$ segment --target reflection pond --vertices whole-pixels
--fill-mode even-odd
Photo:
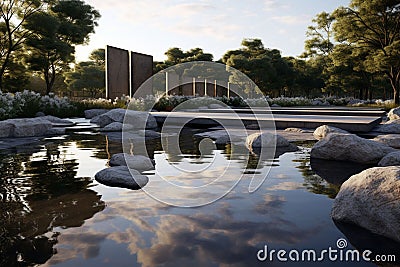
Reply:
[[[259,262],[256,253],[266,245],[271,249],[314,249],[318,251],[331,247],[335,248],[338,238],[346,238],[349,242],[348,249],[373,249],[387,253],[396,248],[395,244],[353,226],[337,225],[330,218],[332,203],[343,181],[340,177],[356,173],[368,166],[328,165],[333,163],[310,161],[310,143],[299,143],[300,151],[283,154],[267,162],[272,166],[267,179],[255,193],[248,194],[249,179],[243,179],[228,195],[212,204],[196,208],[181,208],[165,205],[148,196],[145,192],[103,186],[93,179],[94,175],[107,166],[110,155],[122,152],[122,145],[112,137],[90,132],[81,132],[57,138],[48,138],[39,143],[2,151],[0,155],[0,211],[0,266],[255,266],[310,266],[312,263]],[[188,129],[180,138],[182,154],[172,151],[164,152],[160,142],[152,141],[149,148],[150,156],[156,160],[156,168],[166,168],[165,160],[172,164],[206,164],[210,155],[218,154],[227,162],[232,162],[245,174],[257,164],[257,155],[244,162],[240,157],[232,157],[231,149],[245,149],[228,146],[199,149],[199,141],[193,137],[195,130]],[[322,266],[375,266],[365,262],[331,262],[325,261]],[[153,173],[148,173],[151,182]]]

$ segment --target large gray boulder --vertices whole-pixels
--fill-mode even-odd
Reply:
[[[373,140],[387,145],[394,148],[400,148],[400,134],[389,134],[385,135],[380,135],[374,138]]]
[[[315,158],[331,160],[346,161],[355,162],[363,164],[376,164],[385,156],[389,153],[396,151],[396,150],[384,144],[371,140],[365,139],[353,134],[329,134],[328,136],[315,144],[311,151],[311,158]]]
[[[14,125],[11,123],[7,121],[0,121],[0,138],[5,138],[14,136],[13,135],[14,129]]]
[[[389,120],[396,120],[400,119],[400,107],[395,108],[391,109],[388,113],[388,116]]]
[[[378,166],[382,167],[393,166],[400,166],[400,151],[396,151],[388,154],[384,157],[381,160],[378,164]]]
[[[341,133],[346,134],[350,133],[342,129],[336,127],[325,125],[322,126],[318,127],[314,132],[313,134],[316,139],[319,140],[320,140],[326,137],[328,134],[333,133]]]
[[[110,110],[104,109],[91,109],[89,110],[85,110],[84,113],[86,119],[91,119],[97,116],[107,113]]]
[[[112,156],[109,162],[110,166],[128,166],[129,168],[137,170],[141,172],[150,170],[154,170],[154,161],[147,157],[140,155],[132,155],[125,153],[120,153]]]
[[[332,212],[332,218],[336,221],[355,224],[364,228],[374,233],[390,238],[400,243],[400,200],[399,196],[400,188],[400,166],[388,167],[371,168],[353,176],[342,185],[339,193],[334,202]]]
[[[137,111],[121,109],[113,109],[103,114],[93,118],[90,123],[94,123],[99,124],[101,128],[103,128],[108,125],[114,122],[125,123],[130,125],[136,129],[153,129],[158,127],[157,123],[154,117],[150,113],[146,112]]]
[[[69,120],[59,118],[54,116],[49,115],[45,116],[43,116],[38,118],[44,119],[52,123],[53,126],[57,126],[66,127],[74,126],[75,124],[75,123]]]
[[[147,176],[139,174],[138,170],[130,169],[126,166],[120,166],[116,167],[111,167],[103,170],[99,172],[95,175],[95,179],[100,183],[109,186],[126,188],[136,190],[142,188],[147,184],[149,180]]]
[[[52,124],[50,121],[46,120],[41,117],[37,117],[39,118],[17,119],[11,119],[4,121],[6,124],[7,129],[9,129],[9,127],[7,123],[12,125],[12,131],[10,135],[7,137],[28,137],[45,136],[50,129],[52,129]]]
[[[53,116],[43,116],[41,117],[31,118],[15,119],[11,119],[4,121],[0,121],[0,138],[10,138],[31,137],[52,136],[65,134],[66,130],[62,127],[58,128],[53,128],[53,126],[65,126],[63,127],[74,125],[74,123],[68,120],[64,120]]]

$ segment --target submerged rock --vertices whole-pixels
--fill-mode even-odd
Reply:
[[[385,156],[389,153],[396,151],[396,150],[384,144],[371,140],[365,139],[353,134],[329,134],[328,136],[315,144],[311,151],[311,158],[315,158],[331,160],[346,161],[355,162],[363,164],[376,164]]]
[[[352,223],[362,227],[374,233],[379,234],[400,242],[400,200],[399,196],[400,188],[400,166],[388,167],[371,168],[353,176],[343,184],[334,202],[332,212],[332,218],[337,221],[342,222]]]
[[[266,132],[262,133],[258,132],[260,133],[255,133],[247,137],[246,142],[246,147],[251,151],[256,153],[260,153],[261,149],[264,148],[269,148],[276,147],[276,150],[279,150],[282,154],[286,152],[293,151],[297,151],[298,147],[292,144],[286,139],[280,135]]]
[[[378,164],[378,166],[382,167],[393,166],[400,166],[400,151],[396,151],[388,154],[384,157],[381,160]]]
[[[111,167],[103,170],[99,172],[95,175],[95,179],[100,183],[109,186],[126,188],[136,190],[143,188],[147,184],[149,180],[147,176],[141,174],[136,170],[130,169],[126,166],[120,166],[116,167]]]
[[[128,166],[129,168],[137,170],[143,172],[143,171],[154,170],[154,164],[155,164],[153,160],[147,157],[140,155],[132,155],[125,153],[120,153],[112,156],[109,163],[112,166]]]
[[[341,133],[346,134],[350,133],[342,129],[336,127],[325,125],[318,127],[314,132],[313,134],[316,139],[319,140],[324,139],[328,134],[333,133]]]
[[[278,147],[283,147],[290,146],[290,142],[286,139],[280,135],[269,133],[255,133],[247,137],[246,142],[246,146],[249,148],[273,147],[275,146]]]

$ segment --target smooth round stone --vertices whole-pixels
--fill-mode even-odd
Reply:
[[[126,166],[119,166],[115,167],[111,167],[98,172],[95,176],[96,181],[102,184],[113,187],[118,187],[131,189],[136,190],[143,188],[147,184],[149,180],[147,176],[139,174],[138,170],[130,169]]]

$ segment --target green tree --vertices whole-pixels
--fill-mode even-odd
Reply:
[[[260,39],[244,39],[242,42],[242,48],[237,50],[227,51],[222,58],[222,62],[240,71],[245,74],[256,84],[258,88],[252,88],[248,85],[240,85],[245,87],[244,92],[248,94],[250,97],[259,89],[264,93],[270,95],[278,95],[289,85],[291,77],[293,73],[291,68],[289,62],[282,58],[280,51],[275,49],[266,49]],[[241,83],[235,77],[231,76],[230,78],[230,82],[235,83]]]
[[[173,69],[178,76],[179,84],[181,84],[183,76],[187,70],[186,66],[180,66],[178,64],[190,62],[201,61],[213,61],[213,55],[209,53],[205,53],[202,48],[194,48],[187,51],[184,51],[180,48],[175,47],[168,49],[165,53],[168,59],[163,62],[159,62],[155,64],[154,69],[155,73],[172,66],[178,65]],[[181,96],[183,94],[183,90],[181,85],[179,85],[178,92]]]
[[[384,73],[390,82],[393,92],[393,97],[396,104],[400,103],[399,95],[400,85],[400,2],[396,0],[364,1],[360,0],[352,0],[349,7],[341,7],[335,11],[335,17],[338,19],[334,26],[335,34],[338,41],[351,45],[352,49],[365,51],[366,55],[364,64],[367,71],[371,73],[378,72]]]
[[[100,93],[105,91],[105,49],[97,49],[92,52],[90,57],[90,61],[82,62],[76,64],[74,70],[65,74],[65,80],[70,90],[84,91],[88,91],[93,99]]]
[[[332,59],[330,55],[334,49],[335,45],[334,40],[334,32],[333,25],[335,21],[335,15],[325,12],[316,15],[312,21],[313,25],[309,26],[306,34],[307,38],[305,42],[305,52],[299,57],[304,58],[313,59],[306,65],[312,66],[313,73],[318,75],[317,80],[323,79],[324,84],[321,88],[323,93],[339,95],[343,89],[341,87],[337,87],[332,84],[329,85],[329,80],[332,74],[330,71],[332,70]],[[305,88],[307,90],[312,90],[307,84]],[[313,71],[320,70],[318,74]]]
[[[334,47],[333,38],[334,35],[333,30],[333,23],[335,20],[335,16],[326,12],[322,12],[315,17],[312,21],[314,25],[308,27],[306,34],[308,38],[305,42],[305,51],[301,57],[309,57],[321,55],[329,55],[332,51]]]
[[[13,53],[23,48],[23,45],[27,37],[30,37],[31,31],[23,26],[26,21],[33,15],[41,10],[42,6],[42,1],[34,0],[29,1],[29,0],[22,1],[16,0],[1,0],[0,3],[0,90],[4,89],[4,79],[7,79],[10,83],[10,74],[17,65],[16,72],[20,72],[21,67],[19,63],[12,60],[16,58]],[[12,77],[16,78],[15,73]]]
[[[51,1],[46,11],[37,12],[28,18],[24,26],[34,33],[26,42],[30,49],[30,52],[26,61],[32,70],[42,73],[46,84],[46,93],[51,92],[55,83],[57,74],[68,69],[68,64],[74,61],[75,45],[82,44],[88,42],[90,33],[94,33],[94,28],[98,25],[96,21],[100,18],[100,14],[91,6],[80,0],[70,0],[68,1]]]
[[[291,64],[294,73],[294,77],[292,87],[293,96],[306,96],[311,98],[312,97],[321,95],[321,90],[325,85],[325,84],[321,76],[322,71],[323,71],[321,66],[316,58],[312,58],[307,60],[290,57],[291,58],[286,59],[291,62]]]
[[[353,47],[346,44],[340,44],[335,47],[330,56],[332,63],[331,65],[327,67],[329,73],[329,77],[327,81],[327,88],[332,87],[341,88],[345,93],[350,94],[359,99],[372,99],[374,94],[377,90],[377,86],[376,82],[381,74],[368,71],[365,62],[368,55],[368,50],[364,49],[353,49]],[[381,97],[385,97],[384,93]],[[386,86],[382,87],[386,89]]]

